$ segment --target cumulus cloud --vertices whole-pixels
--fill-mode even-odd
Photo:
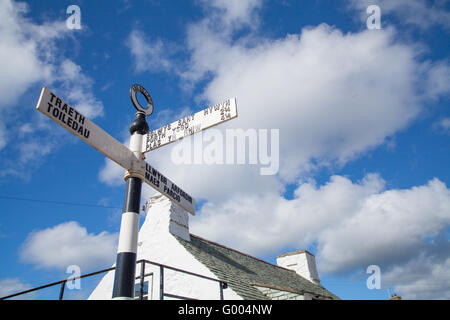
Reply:
[[[337,207],[339,212],[346,215],[358,205],[358,201],[350,200],[353,194],[360,194],[364,195],[379,191],[384,183],[374,174],[360,184],[354,184],[346,178],[338,176],[333,176],[330,182],[324,186],[317,188],[314,181],[300,185],[295,192],[296,200],[287,200],[275,192],[268,192],[263,195],[255,196],[251,194],[244,194],[231,198],[224,198],[222,202],[208,202],[201,209],[198,216],[192,220],[192,231],[197,234],[217,240],[248,251],[255,254],[274,254],[284,246],[305,247],[315,240],[317,234],[328,224],[332,225],[343,218],[329,209]]]
[[[212,105],[230,97],[237,97],[239,118],[218,127],[224,137],[226,128],[280,129],[280,171],[276,181],[271,177],[260,178],[258,169],[245,166],[176,166],[169,160],[173,146],[168,146],[152,155],[155,166],[170,173],[180,183],[191,186],[194,194],[207,198],[218,196],[205,183],[198,187],[193,178],[206,173],[211,179],[210,184],[217,180],[223,186],[222,193],[230,194],[244,190],[264,193],[265,187],[294,182],[322,166],[342,165],[388,141],[394,134],[408,126],[424,110],[426,103],[450,92],[449,64],[445,61],[434,62],[421,62],[416,45],[400,43],[394,28],[386,28],[380,32],[366,31],[345,33],[325,24],[305,28],[297,34],[291,34],[279,39],[265,39],[252,29],[235,38],[235,31],[256,17],[262,1],[218,1],[202,2],[207,14],[205,18],[188,26],[186,37],[186,44],[190,54],[184,68],[174,67],[183,83],[194,84],[201,80],[209,79],[201,96],[206,105]],[[140,49],[143,61],[152,61],[155,53]],[[129,37],[146,38],[142,31],[134,31]],[[242,179],[234,178],[242,175],[254,183],[252,188]],[[172,65],[184,65],[179,61],[172,61]],[[234,28],[228,28],[231,20]]]
[[[197,81],[209,74],[213,75],[202,94],[208,106],[230,97],[237,97],[238,118],[217,127],[224,137],[226,128],[259,129],[280,129],[280,171],[278,176],[260,176],[258,167],[237,165],[176,165],[170,160],[174,146],[169,145],[150,155],[152,164],[197,196],[210,200],[245,191],[257,193],[275,189],[280,190],[285,183],[294,183],[308,175],[321,166],[342,165],[384,143],[397,132],[408,126],[424,108],[425,102],[434,99],[450,88],[450,81],[440,81],[441,90],[422,90],[420,84],[432,82],[441,79],[447,66],[444,62],[437,64],[421,63],[416,55],[415,47],[396,42],[395,38],[396,32],[392,29],[381,32],[364,31],[356,33],[344,33],[325,24],[316,27],[304,28],[300,34],[293,34],[277,40],[265,40],[254,46],[248,47],[245,42],[231,42],[207,28],[201,22],[189,28],[188,39],[192,52],[189,62],[191,67],[183,76],[184,81]],[[209,176],[208,184],[194,177]],[[210,188],[209,184],[218,185],[222,188]]]
[[[126,44],[134,60],[135,66],[135,71],[139,73],[140,72],[149,71],[153,72],[158,71],[169,71],[172,67],[172,62],[167,57],[169,54],[167,46],[159,39],[151,41],[139,30],[133,30],[130,34],[126,41]]]
[[[239,44],[231,44],[218,40],[213,33],[203,29],[194,32],[192,40],[199,49],[193,52],[192,74],[204,74],[211,71],[215,76],[203,92],[208,102],[219,101],[227,95],[237,96],[240,117],[227,125],[244,128],[280,128],[281,177],[289,182],[297,178],[302,172],[312,170],[317,164],[334,162],[343,163],[383,143],[387,137],[404,128],[417,116],[423,106],[421,102],[424,97],[417,86],[421,76],[429,74],[417,60],[413,48],[394,42],[395,31],[389,30],[379,33],[367,31],[345,34],[326,25],[301,30],[301,35],[289,35],[285,38],[273,41],[266,41],[255,47],[249,48]],[[449,81],[441,83],[446,89],[450,87]]]
[[[21,280],[17,278],[6,278],[8,279],[4,279],[0,280],[0,297],[8,296],[9,295],[30,289],[32,288],[30,284],[26,283]],[[17,299],[32,299],[34,295],[33,294],[30,294],[26,295],[17,297]]]
[[[319,187],[312,181],[299,185],[294,194],[294,199],[288,200],[281,196],[269,193],[263,198],[244,195],[226,200],[219,204],[208,203],[204,205],[199,214],[192,222],[193,232],[227,243],[234,247],[239,247],[256,254],[274,254],[284,247],[306,247],[318,241],[318,256],[322,262],[322,270],[338,272],[369,264],[374,258],[380,265],[386,261],[402,260],[405,254],[410,257],[428,238],[438,236],[450,223],[450,192],[444,183],[435,178],[425,185],[403,190],[384,190],[385,182],[379,175],[369,174],[361,181],[354,183],[344,176],[332,176],[329,182]]]
[[[203,0],[202,3],[204,8],[206,9],[211,21],[220,19],[222,23],[218,29],[222,29],[222,31],[231,32],[244,26],[250,27],[251,29],[255,29],[259,22],[259,18],[257,14],[258,10],[262,7],[263,1],[261,0],[218,0],[208,1]]]
[[[64,269],[71,265],[78,265],[83,270],[112,264],[115,257],[117,242],[117,234],[111,234],[107,232],[102,232],[98,234],[91,234],[77,222],[71,221],[72,222],[63,223],[50,228],[33,232],[29,234],[22,246],[20,252],[21,261],[33,264],[40,268],[49,268]]]
[[[41,24],[35,23],[27,17],[29,6],[25,3],[6,0],[0,3],[0,63],[2,67],[2,72],[0,76],[0,108],[2,115],[0,122],[0,150],[2,154],[1,177],[13,174],[25,179],[35,167],[40,165],[41,157],[58,145],[60,140],[53,127],[49,129],[48,120],[33,114],[26,118],[27,123],[23,123],[23,113],[29,108],[33,108],[39,95],[39,86],[48,86],[87,116],[91,118],[103,115],[103,104],[94,95],[92,89],[93,82],[91,78],[84,74],[81,67],[73,61],[65,57],[65,53],[58,45],[60,41],[76,41],[71,38],[72,31],[67,28],[64,21],[48,21]],[[26,101],[26,107],[20,107],[21,112],[17,112],[17,105],[22,97],[31,89],[35,89],[36,100],[32,102]],[[15,142],[13,146],[7,145],[11,139],[7,132],[20,132],[20,136],[14,136]],[[45,132],[45,136],[51,139],[41,139],[36,132]],[[18,159],[11,160],[17,155]]]
[[[285,248],[307,248],[314,245],[317,249],[316,255],[320,272],[345,273],[354,270],[364,270],[371,264],[379,265],[383,271],[384,286],[395,287],[397,291],[419,297],[419,287],[429,283],[439,283],[439,274],[448,273],[448,241],[445,237],[450,223],[450,191],[444,183],[437,179],[433,179],[426,184],[408,189],[396,189],[386,190],[384,180],[376,174],[369,174],[361,181],[354,183],[344,176],[333,176],[328,183],[319,187],[314,181],[300,184],[291,201],[272,193],[259,198],[248,195],[225,199],[222,203],[208,203],[204,205],[197,216],[191,222],[191,232],[255,255],[272,255],[280,253]],[[450,283],[444,282],[436,295],[450,289]],[[425,265],[421,262],[426,260],[423,256],[432,256]],[[431,271],[425,275],[419,271],[423,269]],[[403,273],[403,278],[397,277],[398,273]]]
[[[116,163],[109,159],[105,159],[105,163],[103,167],[101,169],[98,177],[101,182],[106,184],[110,186],[118,186],[122,185],[124,180],[123,181],[125,171],[122,167],[116,164]]]
[[[406,190],[390,190],[377,194],[373,194],[366,198],[359,210],[352,212],[350,219],[346,219],[332,229],[323,231],[319,238],[320,243],[319,248],[324,270],[337,271],[352,269],[359,265],[369,265],[372,260],[374,264],[385,265],[391,263],[399,262],[416,255],[418,251],[425,250],[427,246],[427,239],[436,237],[446,230],[450,223],[450,191],[445,184],[437,179],[433,179],[425,185],[416,187]]]
[[[66,59],[61,62],[58,75],[54,80],[61,82],[60,86],[63,92],[59,95],[64,95],[65,100],[75,107],[84,115],[90,119],[103,115],[103,104],[94,95],[92,90],[93,80],[82,73],[82,68],[71,60]]]
[[[24,3],[7,0],[1,3],[1,14],[0,61],[3,67],[0,79],[0,107],[10,107],[16,103],[23,93],[38,82],[50,85],[62,86],[64,90],[68,90],[67,85],[80,82],[88,96],[92,80],[81,73],[81,68],[72,61],[65,58],[62,52],[58,49],[57,42],[71,37],[71,31],[66,26],[64,21],[56,21],[36,24],[26,17],[28,6]],[[94,111],[95,115],[99,115],[104,107],[97,101],[88,112]]]
[[[444,96],[448,96],[450,92],[450,85],[449,87],[450,79],[450,66],[447,62],[443,61],[439,61],[438,63],[430,64],[428,75],[428,78],[426,84],[426,91],[429,95],[431,99],[438,99]]]
[[[447,253],[437,256],[420,253],[405,264],[400,266],[396,266],[385,272],[382,271],[381,276],[382,286],[388,288],[393,288],[396,293],[401,295],[405,299],[417,299],[421,300],[436,299],[450,299],[450,262],[449,247],[448,242],[445,246]]]
[[[52,27],[62,33],[65,32],[61,24],[57,23],[41,26],[45,31],[32,24],[22,18],[27,11],[27,6],[23,3],[17,3],[10,1],[2,1],[0,5],[0,24],[1,28],[0,47],[0,59],[2,67],[2,75],[0,78],[0,107],[4,107],[12,104],[17,101],[18,97],[22,94],[36,81],[49,78],[53,69],[50,64],[51,57],[45,55],[41,55],[39,51],[39,43],[33,37],[37,37],[41,40],[50,39],[58,37],[59,33],[55,32],[45,35],[47,30],[51,30]]]

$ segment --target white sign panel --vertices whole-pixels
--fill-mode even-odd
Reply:
[[[233,119],[237,117],[237,112],[236,99],[232,98],[225,101],[214,106],[209,107],[203,110],[148,133],[143,143],[142,153],[148,152],[175,141],[224,122]]]
[[[36,109],[66,129],[124,168],[128,170],[133,167],[133,163],[138,160],[129,149],[91,121],[75,109],[53,93],[48,88],[43,87]]]
[[[145,177],[144,181],[151,186],[161,193],[166,196],[192,214],[195,215],[195,200],[188,194],[166,177],[157,170],[148,164],[149,163],[144,162],[145,168]]]

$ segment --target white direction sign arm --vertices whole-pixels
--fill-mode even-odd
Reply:
[[[194,215],[195,215],[195,199],[188,194],[169,179],[162,174],[160,172],[144,161],[140,161],[140,164],[144,170],[144,181],[158,191],[169,198],[187,211]]]
[[[137,160],[132,151],[103,130],[86,117],[53,93],[48,88],[43,87],[36,109],[85,142],[127,170],[131,169]]]
[[[142,152],[148,152],[185,137],[206,129],[237,117],[237,110],[236,99],[232,98],[225,101],[214,106],[212,106],[167,125],[163,127],[148,133],[143,142]]]

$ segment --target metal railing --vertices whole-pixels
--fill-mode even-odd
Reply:
[[[159,294],[160,300],[164,300],[164,297],[180,299],[194,300],[195,299],[179,295],[164,292],[164,269],[168,269],[174,271],[179,272],[212,281],[217,282],[219,286],[220,301],[224,299],[222,290],[227,288],[227,283],[223,281],[188,271],[166,265],[143,259],[136,262],[136,264],[140,264],[140,275],[135,278],[139,280],[140,287],[138,300],[143,300],[144,296],[144,280],[146,276],[153,275],[153,273],[145,274],[145,265],[148,264],[159,266],[160,271]],[[115,267],[109,268],[86,274],[58,281],[52,283],[26,290],[2,297],[0,297],[0,300],[4,300],[16,297],[33,292],[35,292],[47,288],[59,285],[60,287],[59,296],[59,300],[63,300],[64,293],[67,282],[75,280],[89,277],[115,270]]]

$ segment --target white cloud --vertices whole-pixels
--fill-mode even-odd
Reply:
[[[312,181],[298,185],[292,201],[270,192],[263,196],[242,195],[224,199],[223,202],[209,202],[203,206],[199,213],[191,222],[191,232],[237,249],[257,255],[271,255],[278,254],[286,248],[307,248],[313,246],[317,248],[316,255],[320,272],[339,273],[365,269],[372,264],[381,266],[383,273],[383,286],[398,287],[398,292],[407,293],[412,298],[416,289],[421,285],[439,282],[440,276],[448,272],[448,246],[447,231],[450,226],[450,189],[438,179],[433,179],[426,184],[408,189],[397,189],[385,190],[385,182],[377,175],[369,174],[361,181],[354,183],[342,176],[333,176],[328,183],[319,187]],[[441,282],[442,288],[437,291],[422,292],[422,295],[437,294],[450,290],[450,282]],[[435,257],[425,265],[419,265],[422,255]],[[403,273],[402,278],[398,278],[397,273]],[[418,272],[424,268],[430,272]],[[435,239],[445,238],[440,241]]]
[[[220,18],[221,23],[215,25],[220,25],[219,30],[230,32],[242,27],[247,26],[253,29],[256,28],[259,22],[259,18],[257,15],[257,11],[262,7],[263,1],[261,0],[212,0],[214,1],[203,0],[202,3],[207,10],[207,15],[210,16],[209,21],[216,21]]]
[[[197,217],[192,220],[192,232],[219,241],[255,254],[274,254],[286,246],[305,248],[316,240],[318,235],[327,227],[333,226],[355,212],[361,205],[361,199],[371,194],[379,192],[384,187],[384,181],[376,175],[369,175],[360,183],[354,184],[345,177],[333,176],[327,184],[318,188],[313,181],[301,184],[295,192],[295,199],[287,200],[275,192],[267,192],[261,195],[244,194],[231,197],[226,197],[221,201],[209,202],[202,207]]]
[[[237,56],[219,70],[219,75],[209,86],[205,93],[209,99],[224,92],[232,92],[239,98],[241,123],[246,127],[255,126],[280,128],[282,161],[282,176],[295,178],[299,171],[311,168],[311,159],[330,161],[337,160],[342,163],[367,150],[384,142],[386,137],[405,127],[419,112],[418,99],[413,83],[417,66],[412,49],[398,44],[392,44],[393,35],[388,32],[376,34],[367,32],[346,35],[323,25],[310,30],[303,30],[301,37],[289,36],[285,39]]]
[[[160,39],[153,41],[149,41],[141,31],[137,30],[133,30],[130,34],[126,42],[126,44],[130,51],[135,63],[135,72],[154,71],[167,71],[171,69],[172,65],[171,61],[167,57],[169,54],[168,49]]]
[[[381,272],[382,285],[386,287],[392,287],[396,294],[401,295],[403,299],[413,299],[426,300],[443,299],[447,300],[450,299],[450,258],[448,252],[449,248],[447,243],[446,247],[447,253],[442,257],[438,257],[427,255],[421,253],[416,257],[412,259],[402,266],[396,266],[386,272]]]
[[[193,85],[207,76],[211,77],[201,97],[211,105],[230,97],[237,97],[239,118],[222,125],[219,129],[231,128],[280,129],[280,179],[274,181],[273,177],[260,178],[258,171],[246,166],[176,166],[169,163],[171,145],[151,154],[155,166],[191,188],[193,194],[203,198],[217,197],[219,193],[230,195],[238,191],[264,192],[267,186],[294,182],[321,166],[342,165],[388,141],[394,134],[408,126],[424,109],[427,102],[450,92],[449,65],[443,61],[432,63],[419,61],[417,44],[404,44],[396,40],[397,36],[395,29],[386,28],[380,32],[365,31],[354,33],[344,33],[325,24],[314,27],[305,28],[298,34],[292,34],[277,40],[263,39],[252,30],[237,38],[233,38],[233,32],[253,19],[262,5],[262,1],[249,1],[235,2],[214,1],[204,3],[207,15],[204,19],[192,24],[188,28],[186,41],[190,56],[185,69],[176,66],[173,70],[186,70],[179,74],[184,84]],[[207,183],[197,184],[195,177],[207,175],[211,184],[219,183],[222,187],[215,195]],[[153,53],[148,52],[144,56],[151,62]],[[229,28],[229,21],[233,21],[233,28]],[[174,66],[181,61],[173,61]],[[146,37],[140,32],[141,39]],[[239,176],[247,179],[235,179]]]
[[[78,265],[83,270],[112,264],[115,258],[117,243],[117,234],[111,234],[107,232],[102,232],[98,234],[89,234],[85,228],[81,226],[77,222],[71,221],[72,222],[63,223],[53,227],[31,233],[23,244],[20,253],[21,261],[33,264],[41,268],[51,268],[64,269],[71,265]]]
[[[450,79],[450,65],[446,62],[441,61],[434,64],[430,64],[429,68],[428,77],[426,84],[426,91],[429,95],[429,97],[433,99],[437,99],[443,96],[450,95],[450,85],[449,87]]]
[[[40,85],[48,86],[87,116],[92,118],[103,114],[103,105],[94,95],[92,88],[93,81],[81,71],[81,67],[71,60],[66,58],[63,51],[59,46],[59,42],[71,38],[72,31],[67,28],[64,21],[54,21],[37,24],[27,17],[28,7],[26,3],[5,0],[0,2],[0,63],[2,70],[0,77],[0,107],[2,114],[0,121],[0,150],[3,154],[0,177],[13,174],[26,179],[32,170],[42,162],[42,156],[49,153],[54,147],[60,145],[61,139],[52,126],[48,126],[43,120],[42,115],[37,116],[31,109],[38,98]],[[26,103],[32,115],[27,121],[26,126],[34,130],[23,130],[23,113],[28,109],[17,109],[17,104],[26,92],[32,89],[36,89],[36,101]],[[11,139],[7,132],[20,132],[19,137],[15,137],[13,146],[7,145]],[[43,131],[48,139],[44,139],[35,133]],[[19,159],[13,159],[18,153]],[[16,162],[24,166],[18,167]]]
[[[206,203],[192,223],[192,232],[217,240],[256,254],[272,254],[287,246],[302,248],[317,242],[323,271],[339,272],[368,264],[374,259],[380,263],[397,259],[401,260],[404,254],[410,255],[428,237],[435,237],[450,224],[450,192],[443,182],[436,179],[432,180],[426,185],[404,190],[384,190],[384,182],[378,175],[367,175],[361,182],[353,183],[343,176],[333,176],[327,184],[317,187],[314,181],[300,184],[295,193],[294,199],[288,200],[274,193],[268,193],[263,197],[242,195],[227,199],[220,203]]]
[[[105,163],[103,167],[101,169],[98,177],[100,181],[110,186],[118,186],[123,185],[124,182],[123,177],[124,179],[125,170],[120,166],[111,160],[109,159],[105,159]]]
[[[210,77],[202,96],[210,105],[232,96],[237,97],[239,118],[220,127],[280,129],[280,178],[281,183],[294,182],[321,166],[342,165],[388,141],[396,133],[405,128],[424,110],[427,103],[449,93],[448,62],[421,62],[417,44],[405,44],[397,40],[397,34],[394,28],[386,28],[380,32],[366,30],[355,33],[344,33],[325,24],[314,27],[305,28],[298,34],[291,34],[281,39],[271,40],[262,38],[252,31],[235,39],[227,28],[227,14],[216,20],[213,15],[189,26],[187,34],[187,45],[191,54],[186,71],[180,75],[184,82],[192,83]],[[246,172],[247,178],[255,182],[253,188],[249,189],[247,184],[236,178],[237,168],[214,168],[214,174],[208,174],[210,167],[206,168],[211,184],[234,185],[222,191],[228,195],[230,190],[264,191],[263,185],[274,184],[269,177],[266,183],[259,183],[256,170],[252,173]],[[166,152],[160,164],[156,158],[155,166],[166,166],[175,178],[193,184],[186,176],[199,177],[206,166],[187,169],[168,167]],[[242,5],[248,9],[237,10],[245,18],[262,4],[249,1]],[[211,10],[221,8],[227,12],[233,5],[226,6],[219,1],[205,6]],[[211,189],[205,183],[203,188],[197,190],[199,195],[211,196]],[[242,25],[238,18],[234,25]],[[228,171],[223,176],[219,171]]]
[[[91,119],[103,115],[103,106],[102,102],[96,99],[92,90],[92,86],[93,82],[92,79],[83,74],[80,66],[68,59],[64,59],[61,63],[58,77],[55,79],[61,82],[61,87],[64,92],[59,95],[63,95],[65,100],[70,102],[75,107],[85,116]]]
[[[2,297],[23,291],[24,291],[31,288],[31,285],[27,283],[22,282],[20,279],[16,278],[6,278],[8,279],[4,279],[0,280],[0,297]],[[27,295],[19,296],[16,298],[11,298],[14,299],[32,299],[34,295],[32,294],[25,294]]]
[[[58,41],[71,37],[71,31],[66,26],[64,21],[56,21],[36,24],[26,17],[28,9],[27,3],[16,2],[8,0],[1,2],[0,31],[0,60],[2,67],[2,75],[0,79],[0,107],[10,107],[33,85],[39,82],[51,85],[63,86],[80,82],[86,87],[85,91],[89,93],[91,80],[80,72],[80,66],[65,58],[58,46]]]
[[[112,186],[120,186],[124,184],[124,179],[125,169],[108,158],[105,158],[104,162],[104,166],[100,170],[98,176],[99,180],[107,185]],[[122,139],[120,140],[125,146],[129,147],[130,143],[130,136],[128,128],[124,128],[121,134]]]
[[[185,50],[180,45],[159,39],[150,39],[141,30],[135,29],[129,35],[125,43],[129,49],[134,61],[135,71],[139,73],[147,71],[152,72],[172,72],[182,77],[192,77],[193,75],[185,71],[186,67],[179,61],[173,58],[174,54]],[[259,18],[257,14],[258,9],[262,6],[262,0],[222,0],[206,1],[202,0],[201,2],[208,18],[203,20],[199,23],[190,26],[191,29],[204,28],[212,30],[225,37],[230,37],[232,33],[244,27],[248,27],[253,30],[259,25]],[[194,43],[188,42],[188,50],[197,50]],[[183,83],[187,88],[192,87],[187,83]],[[209,46],[209,43],[203,43],[202,46]]]
[[[255,46],[248,47],[245,42],[231,42],[205,27],[201,21],[189,28],[188,41],[193,52],[190,61],[191,68],[184,75],[185,80],[197,81],[207,74],[213,75],[203,94],[210,105],[230,96],[237,97],[239,118],[220,127],[249,128],[280,128],[280,175],[283,181],[291,182],[320,165],[343,164],[383,143],[391,136],[408,125],[424,109],[424,102],[434,98],[450,88],[450,81],[439,82],[442,88],[437,91],[426,90],[424,94],[418,84],[423,84],[423,79],[428,79],[424,85],[439,80],[447,67],[445,63],[431,65],[418,62],[415,47],[395,42],[396,33],[393,29],[376,32],[367,31],[345,34],[326,25],[302,29],[301,35],[289,35],[282,39],[263,41]]]
[[[430,181],[425,185],[416,187],[406,190],[388,190],[379,194],[373,194],[364,199],[361,207],[351,213],[351,217],[341,222],[332,229],[323,230],[319,238],[319,256],[322,260],[323,270],[330,271],[340,271],[371,264],[386,264],[398,262],[416,256],[419,251],[427,249],[427,238],[435,237],[446,231],[450,223],[450,190],[438,178]]]
[[[42,37],[40,40],[45,40],[44,35],[33,25],[21,18],[27,11],[27,6],[22,3],[16,3],[9,1],[2,1],[0,5],[0,60],[2,67],[2,73],[0,79],[0,107],[4,107],[12,104],[16,102],[18,97],[24,93],[33,83],[40,80],[49,78],[52,71],[51,65],[47,64],[49,57],[41,56],[39,50],[39,43],[32,36],[38,34]],[[60,26],[55,23],[55,29],[60,31]],[[49,35],[47,39],[52,39],[55,34]],[[49,25],[43,25],[42,28],[49,29]]]
[[[52,143],[46,144],[42,144],[36,140],[30,140],[19,144],[18,147],[20,153],[19,160],[20,164],[25,164],[36,159],[41,158],[50,153],[52,147]]]

